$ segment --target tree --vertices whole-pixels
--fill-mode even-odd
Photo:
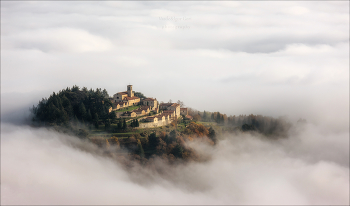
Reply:
[[[221,123],[221,116],[220,112],[217,112],[216,122],[219,124]]]
[[[86,130],[82,129],[79,129],[78,136],[78,137],[82,138],[86,138],[89,134]]]
[[[116,113],[117,112],[113,111],[111,113],[110,112],[108,116],[111,121],[111,122],[115,122],[116,118]]]
[[[146,97],[143,93],[139,92],[136,92],[135,90],[134,95],[135,96],[141,98],[146,98]]]
[[[130,125],[132,128],[136,127],[136,123],[135,119],[133,119]]]
[[[105,121],[105,130],[109,129],[111,125],[111,123],[109,119]]]
[[[127,120],[123,119],[123,129],[126,130],[127,126],[126,121]]]
[[[176,144],[176,145],[171,152],[171,155],[172,153],[175,157],[179,158],[182,158],[183,156],[183,149],[181,145],[180,144]]]
[[[156,136],[156,135],[155,133],[151,133],[148,137],[149,143],[148,142],[150,149],[156,149],[156,148],[158,145],[160,141],[160,138]]]
[[[94,121],[98,121],[99,119],[99,117],[97,113],[94,113],[93,119]]]
[[[137,118],[136,121],[136,127],[139,127],[139,122]]]
[[[71,117],[73,116],[73,108],[70,101],[69,100],[65,95],[63,95],[62,100],[62,105],[64,108],[68,116]]]
[[[254,125],[243,124],[242,126],[242,130],[245,131],[252,131],[256,130],[254,126]]]
[[[215,145],[217,141],[216,134],[215,130],[211,127],[209,129],[209,134],[208,135],[210,139],[214,142]]]
[[[97,130],[99,127],[99,123],[98,120],[94,122],[94,125]]]
[[[181,108],[185,107],[185,106],[184,102],[183,102],[179,100],[178,99],[177,104],[179,104]]]
[[[119,119],[117,126],[120,131],[122,128],[123,128],[122,123],[121,119],[120,121]]]
[[[109,95],[106,89],[105,88],[102,92],[103,97],[108,98],[109,98]]]
[[[89,122],[93,121],[92,120],[92,116],[89,108],[86,116],[86,120]]]
[[[201,120],[201,116],[199,114],[195,114],[197,115],[194,115],[193,120],[196,121],[196,122]]]
[[[119,146],[120,145],[119,141],[117,137],[113,136],[112,138],[111,136],[111,143],[114,145]]]
[[[81,120],[87,119],[86,118],[87,113],[86,110],[85,105],[81,102],[79,106],[79,115]]]
[[[140,139],[137,139],[137,149],[136,154],[138,154],[142,159],[145,155],[144,152]]]

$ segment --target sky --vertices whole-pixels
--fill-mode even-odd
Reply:
[[[40,99],[60,90],[75,85],[90,88],[106,88],[110,95],[126,90],[126,85],[132,84],[134,90],[164,102],[182,100],[186,106],[202,111],[219,111],[228,115],[258,114],[276,117],[287,116],[294,120],[305,118],[310,122],[331,124],[338,118],[347,125],[349,120],[349,1],[328,1],[306,2],[302,1],[256,2],[225,1],[221,2],[159,1],[134,2],[116,1],[84,1],[65,2],[55,1],[33,2],[1,1],[1,81],[2,107],[9,110],[17,104],[23,106],[37,104]]]
[[[46,147],[52,143],[43,140],[43,136],[52,136],[54,142],[65,138],[51,131],[33,130],[21,125],[29,114],[28,108],[42,99],[59,90],[76,85],[81,87],[106,89],[110,96],[126,89],[126,85],[132,84],[134,90],[164,102],[181,100],[188,107],[203,111],[218,111],[227,115],[256,114],[275,117],[287,116],[293,124],[301,117],[309,122],[308,129],[295,137],[308,136],[299,143],[288,142],[281,150],[273,144],[254,141],[242,143],[245,148],[269,148],[275,153],[284,155],[278,159],[268,158],[267,162],[279,161],[271,167],[282,172],[276,184],[288,185],[283,193],[294,203],[319,203],[312,194],[321,195],[326,203],[349,203],[349,197],[342,193],[334,194],[331,188],[328,192],[325,186],[330,184],[337,190],[349,187],[349,165],[343,162],[348,162],[349,149],[343,146],[349,143],[349,1],[214,1],[143,1],[74,1],[70,2],[52,1],[1,1],[1,136],[2,162],[8,169],[2,168],[2,196],[7,195],[6,203],[15,203],[13,194],[26,194],[22,203],[38,203],[40,193],[30,195],[30,189],[39,176],[55,170],[54,165],[42,173],[25,175],[20,173],[26,166],[20,159],[39,158],[32,165],[43,168],[45,164],[62,155],[59,150],[50,152]],[[231,188],[223,181],[217,181],[212,192],[204,192],[194,186],[194,193],[183,192],[183,184],[191,177],[185,176],[177,184],[166,178],[165,186],[154,179],[153,190],[148,191],[137,182],[121,177],[130,191],[136,190],[153,196],[158,190],[171,199],[170,195],[173,191],[186,199],[183,203],[200,204],[203,197],[208,197],[208,203],[240,203],[254,204],[245,196],[232,198],[220,192]],[[60,168],[68,167],[78,171],[92,167],[87,163],[74,169],[74,158],[97,164],[99,158],[74,150],[61,142],[58,147],[71,152],[73,162],[60,162]],[[47,185],[56,185],[50,193],[55,200],[65,197],[74,202],[70,194],[59,194],[63,186],[48,177],[48,182],[36,186],[39,191],[45,191]],[[101,187],[113,187],[107,180],[118,181],[112,175],[115,166],[123,177],[126,172],[104,159],[109,170],[96,171],[93,175],[101,174],[106,175],[106,181],[97,184]],[[261,177],[260,181],[268,181],[270,177],[265,165],[249,166],[244,160],[237,160],[242,173],[248,168],[266,170],[266,176]],[[215,168],[216,162],[221,167],[223,155],[213,153],[214,162],[209,165],[192,166],[194,171]],[[230,178],[229,169],[201,177],[211,183],[216,174]],[[57,170],[68,181],[77,175],[69,170]],[[304,192],[302,183],[296,186],[292,184],[299,181],[310,182],[310,190]],[[255,182],[245,188],[237,186],[236,190],[246,195],[245,191],[256,186]],[[241,151],[240,155],[259,160],[260,156]],[[251,199],[268,203],[267,194]],[[298,145],[306,156],[293,156]],[[27,148],[31,151],[26,155],[12,152]],[[85,177],[81,177],[71,189],[77,189]],[[256,188],[270,194],[277,191],[273,188],[267,190]],[[231,158],[227,168],[236,167]],[[296,170],[289,166],[283,167],[292,163],[297,164]],[[106,203],[114,202],[103,195],[96,197],[106,198]],[[221,146],[229,155],[230,147]],[[26,184],[9,177],[13,176],[23,180]],[[168,203],[163,199],[159,199],[159,204]],[[180,170],[173,175],[185,175]],[[81,191],[81,196],[93,193]],[[140,199],[152,202],[156,198]],[[272,155],[264,149],[261,154]],[[43,158],[36,149],[47,155]],[[14,168],[10,162],[18,162]],[[199,176],[197,182],[204,181]],[[254,173],[251,177],[259,177]]]

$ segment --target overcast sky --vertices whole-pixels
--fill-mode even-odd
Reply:
[[[220,2],[160,1],[132,2],[120,1],[40,1],[36,2],[1,1],[1,204],[264,204],[349,204],[349,1],[226,1]],[[134,173],[130,173],[111,160],[93,155],[92,146],[73,138],[44,129],[35,129],[25,126],[15,126],[7,123],[17,123],[28,115],[28,108],[43,98],[64,88],[76,85],[89,88],[106,88],[111,97],[116,92],[125,91],[128,84],[132,84],[134,90],[164,102],[181,100],[189,107],[203,111],[219,111],[228,115],[258,114],[276,117],[287,115],[293,123],[299,118],[306,118],[309,123],[305,130],[286,139],[273,142],[246,135],[224,137],[215,148],[200,143],[190,146],[198,152],[207,153],[213,159],[209,162],[169,168],[161,162],[157,164],[171,175],[166,176],[137,166]]]
[[[248,114],[252,113],[277,117],[285,115],[295,119],[302,117],[318,124],[325,122],[329,124],[340,119],[346,126],[349,121],[349,1],[331,1],[305,2],[301,1],[259,2],[226,1],[222,2],[177,2],[167,1],[145,2],[108,1],[104,2],[84,1],[65,2],[55,1],[33,2],[1,1],[1,76],[2,108],[8,111],[14,104],[31,105],[43,97],[47,97],[53,92],[74,85],[90,88],[106,88],[111,96],[117,92],[126,90],[126,84],[132,84],[134,89],[164,102],[182,100],[186,106],[200,110],[217,111],[231,115]]]

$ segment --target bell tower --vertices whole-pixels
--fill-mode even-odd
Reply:
[[[134,95],[133,91],[132,90],[132,85],[127,85],[127,92],[129,97],[133,97]]]

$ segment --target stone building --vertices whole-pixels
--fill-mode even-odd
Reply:
[[[148,122],[158,123],[158,118],[154,116],[150,117],[148,117],[144,120]]]
[[[164,114],[168,115],[170,119],[175,117],[176,115],[175,116],[175,111],[171,110],[164,110],[162,114]]]
[[[141,106],[140,109],[144,110],[147,115],[150,111],[151,109],[151,106]]]
[[[138,110],[133,110],[133,112],[134,112],[138,115],[136,116],[141,116],[146,115],[146,114],[145,110],[141,109],[136,109]]]
[[[180,114],[185,116],[188,115],[188,109],[186,108],[180,108]]]
[[[157,99],[150,98],[146,98],[142,100],[142,105],[149,106],[151,107],[151,110],[156,110],[158,107],[158,103]]]
[[[135,117],[138,115],[133,111],[127,111],[129,112],[126,112],[122,115],[125,117]]]
[[[166,110],[170,110],[175,112],[175,116],[178,118],[179,118],[181,114],[180,113],[180,104],[174,103],[161,103],[159,106],[160,109],[166,111]]]
[[[115,94],[114,94],[113,98],[113,102],[117,103],[118,102],[124,102],[128,104],[128,106],[137,105],[139,104],[141,98],[134,96],[134,92],[132,90],[132,85],[127,85],[127,91],[123,92],[119,92]]]
[[[113,110],[119,110],[120,109],[128,106],[128,103],[124,102],[115,102],[117,103],[113,103]]]

